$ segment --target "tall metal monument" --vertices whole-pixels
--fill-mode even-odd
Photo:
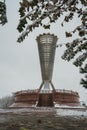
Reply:
[[[78,106],[79,104],[79,96],[77,92],[61,89],[55,89],[55,88],[52,82],[53,69],[54,63],[55,53],[57,40],[58,40],[57,36],[56,36],[53,34],[47,33],[49,34],[44,34],[37,36],[36,40],[37,40],[39,56],[41,69],[42,78],[42,82],[39,88],[39,89],[28,90],[18,91],[14,93],[15,100],[13,104],[9,107],[15,108],[28,107],[36,106],[40,107],[44,106],[48,107],[55,107],[55,104],[60,104],[70,106]],[[41,88],[44,87],[44,89]],[[51,91],[50,89],[51,86]],[[43,91],[44,90],[46,91]]]
[[[58,39],[57,36],[56,36],[52,34],[48,33],[49,34],[43,34],[38,36],[36,40],[37,40],[38,46],[39,56],[41,69],[42,77],[42,82],[39,88],[39,93],[41,89],[42,89],[43,85],[45,90],[49,90],[50,89],[50,85],[51,85],[53,90],[55,91],[55,88],[52,82],[52,78],[53,70],[54,60],[56,47],[57,39]]]

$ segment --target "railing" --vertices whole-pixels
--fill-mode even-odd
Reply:
[[[38,89],[35,89],[31,90],[24,90],[13,93],[16,95],[22,94],[33,93],[37,93],[38,91]]]
[[[34,89],[32,90],[25,90],[19,91],[13,94],[17,95],[31,93],[38,93],[38,89]],[[74,91],[70,90],[60,89],[56,89],[56,92],[61,93],[67,93],[71,94],[78,95],[78,93]],[[41,90],[40,93],[53,93],[53,90]]]
[[[67,93],[78,95],[78,93],[74,91],[70,90],[60,89],[56,89],[56,92]]]

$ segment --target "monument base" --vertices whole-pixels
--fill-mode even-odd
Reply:
[[[79,94],[76,92],[68,90],[59,89],[57,90],[56,88],[56,91],[50,90],[42,90],[39,92],[38,93],[38,89],[34,90],[29,90],[19,91],[15,93],[14,94],[15,101],[14,102],[10,107],[11,108],[19,108],[34,107],[54,107],[56,103],[57,104],[61,105],[74,106],[78,106],[80,104],[79,99]]]

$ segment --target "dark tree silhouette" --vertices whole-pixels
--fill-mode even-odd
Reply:
[[[0,0],[0,24],[5,25],[3,24],[7,23],[6,8],[5,0],[4,2],[2,2]]]
[[[84,68],[80,68],[80,73],[85,74],[85,79],[81,79],[81,82],[80,83],[84,86],[82,87],[87,88],[87,63]]]

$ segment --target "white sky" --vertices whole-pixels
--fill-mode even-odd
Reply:
[[[14,92],[21,90],[38,88],[40,85],[42,80],[41,77],[40,66],[39,62],[39,58],[36,40],[35,40],[38,35],[44,33],[49,33],[47,32],[53,33],[58,36],[59,40],[58,40],[57,44],[64,43],[68,40],[69,41],[73,41],[71,40],[77,37],[77,35],[75,34],[72,39],[66,39],[65,36],[64,31],[67,30],[67,31],[72,29],[72,28],[76,26],[77,23],[81,23],[80,22],[75,16],[75,19],[70,23],[65,25],[65,26],[63,29],[60,25],[61,20],[57,21],[57,23],[52,25],[51,29],[49,30],[45,30],[42,28],[38,28],[31,33],[29,35],[24,41],[24,42],[20,44],[16,42],[19,35],[20,35],[16,29],[18,24],[19,16],[18,11],[19,7],[19,3],[18,0],[13,1],[9,0],[6,0],[7,6],[7,10],[8,22],[6,25],[2,26],[0,24],[0,97],[6,96],[11,94]],[[55,88],[60,89],[64,89],[73,90],[79,92],[80,98],[80,100],[82,100],[86,102],[87,104],[87,90],[82,87],[79,83],[82,76],[83,75],[79,74],[79,69],[75,67],[72,63],[73,62],[68,62],[61,59],[61,55],[62,55],[64,51],[64,47],[62,48],[57,48],[56,51],[54,68],[53,75],[53,80],[52,80],[55,87]]]

